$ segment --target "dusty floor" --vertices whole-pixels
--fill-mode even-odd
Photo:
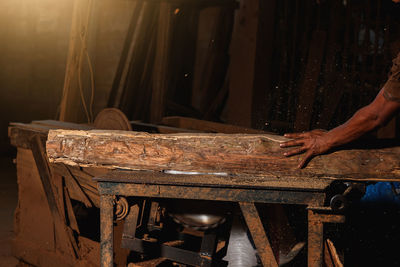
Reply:
[[[13,258],[11,254],[11,240],[13,237],[13,221],[14,211],[17,204],[17,185],[15,165],[13,163],[11,158],[4,157],[0,157],[0,267],[15,267],[18,263],[17,259]]]

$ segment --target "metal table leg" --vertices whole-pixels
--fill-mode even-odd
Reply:
[[[101,250],[101,257],[100,267],[113,267],[113,195],[100,195],[100,228]]]

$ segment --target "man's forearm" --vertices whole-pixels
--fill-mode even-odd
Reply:
[[[369,110],[370,108],[368,105],[354,114],[352,118],[345,123],[327,132],[325,137],[327,143],[330,148],[336,147],[353,141],[365,134],[375,129],[382,124],[382,122],[379,116]]]
[[[391,118],[400,107],[400,103],[398,102],[387,100],[384,96],[384,90],[382,89],[371,103],[358,111],[345,123],[327,132],[324,138],[327,145],[330,148],[336,147],[353,141],[365,134],[381,126]]]

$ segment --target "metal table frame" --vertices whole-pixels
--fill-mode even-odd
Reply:
[[[239,205],[260,257],[264,266],[278,266],[270,244],[254,203],[268,203],[306,205],[308,209],[308,266],[322,266],[323,256],[323,226],[324,222],[339,223],[344,222],[344,216],[330,213],[328,208],[320,208],[324,205],[326,188],[329,183],[317,189],[315,187],[311,190],[280,187],[256,186],[232,186],[228,184],[211,185],[206,183],[197,183],[170,181],[171,175],[160,172],[151,172],[151,178],[143,179],[149,173],[140,171],[114,171],[107,175],[94,178],[98,183],[98,188],[100,195],[101,246],[101,267],[113,267],[113,227],[114,207],[113,200],[114,196],[162,198],[204,200],[237,202]],[[213,177],[204,176],[204,181]]]

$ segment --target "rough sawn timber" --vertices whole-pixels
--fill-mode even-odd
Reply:
[[[229,174],[252,175],[274,177],[311,177],[358,180],[400,180],[399,164],[400,156],[400,147],[392,147],[380,149],[356,149],[339,151],[326,155],[314,158],[304,170],[295,169],[301,156],[287,157],[282,156],[284,151],[278,144],[288,139],[278,135],[258,134],[218,134],[196,133],[168,134],[151,134],[139,132],[103,130],[49,130],[46,148],[50,162],[62,163],[70,165],[91,166],[137,170],[153,170],[160,171],[167,170],[194,171],[204,173],[223,172]]]

